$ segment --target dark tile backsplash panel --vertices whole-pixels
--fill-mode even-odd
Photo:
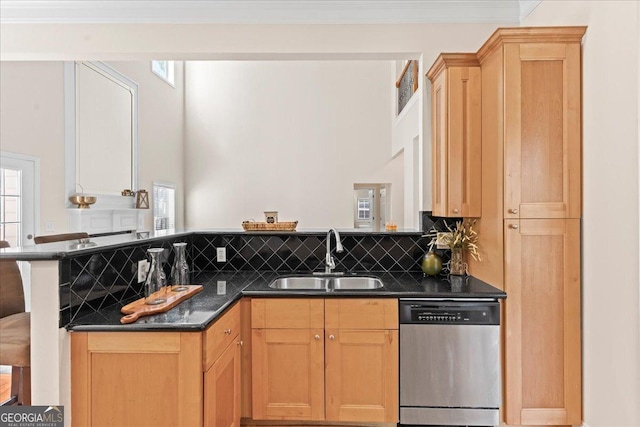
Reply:
[[[59,264],[60,280],[60,326],[64,327],[77,318],[113,304],[125,304],[144,295],[143,283],[137,283],[137,264],[139,260],[147,258],[146,251],[151,247],[165,247],[167,256],[164,264],[165,274],[169,277],[174,254],[171,249],[173,242],[188,242],[187,260],[194,274],[206,271],[216,272],[244,271],[309,272],[323,270],[326,247],[326,233],[304,233],[260,234],[232,233],[228,234],[198,234],[186,237],[169,238],[161,242],[146,243],[62,259]],[[342,233],[343,253],[335,253],[335,243],[332,236],[332,249],[337,271],[356,272],[420,272],[420,261],[428,246],[428,239],[422,238],[420,233],[376,234]],[[222,263],[216,262],[216,247],[226,247],[227,262]]]
[[[191,237],[178,237],[165,240],[161,242],[145,243],[139,245],[62,259],[59,263],[60,285],[60,327],[66,326],[76,318],[108,306],[118,303],[124,305],[133,299],[144,296],[143,283],[137,283],[137,264],[139,260],[148,259],[146,252],[150,247],[162,247],[166,249],[165,256],[164,269],[168,279],[174,255],[171,247],[174,242],[190,242]]]
[[[324,261],[326,250],[326,233],[316,235],[274,234],[197,235],[193,237],[193,268],[196,273],[207,271],[262,271],[305,272],[320,271],[324,269]],[[335,244],[333,235],[331,245],[337,271],[360,272],[400,272],[415,271],[419,269],[419,262],[428,242],[418,234],[348,234],[344,233],[341,240],[344,247],[344,252],[335,254]],[[227,262],[222,263],[216,262],[216,247],[226,247]]]

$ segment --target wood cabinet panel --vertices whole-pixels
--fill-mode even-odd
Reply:
[[[328,421],[363,422],[398,422],[398,330],[348,330],[326,329],[326,417]]]
[[[479,64],[474,54],[441,54],[427,74],[432,83],[432,177],[433,181],[432,207],[433,215],[447,217],[479,217],[481,213],[481,75]]]
[[[202,339],[200,333],[125,332],[91,332],[85,333],[73,332],[71,336],[72,359],[72,421],[74,426],[173,426],[177,425],[192,426],[202,426],[202,392],[203,380],[201,368],[202,352]]]
[[[432,208],[434,215],[446,215],[447,209],[446,201],[447,195],[447,177],[448,173],[447,168],[448,164],[447,159],[447,148],[446,143],[447,139],[446,102],[446,73],[444,72],[432,81],[432,98],[431,102],[432,118],[432,177],[433,183]]]
[[[315,299],[305,298],[296,299],[290,298],[285,299],[275,298],[257,298],[251,300],[252,311],[251,328],[258,328],[283,329],[295,329],[324,328],[324,300],[320,298]]]
[[[252,372],[253,420],[324,420],[324,329],[252,329]]]
[[[241,318],[240,317],[240,304],[237,303],[229,309],[205,331],[203,341],[204,354],[203,361],[203,371],[208,370],[214,362],[231,343],[235,342],[235,338],[240,331]]]
[[[508,295],[505,305],[504,339],[505,355],[504,388],[504,412],[507,423],[521,425],[576,425],[581,423],[580,253],[581,173],[581,40],[586,27],[499,28],[478,52],[482,74],[482,215],[477,225],[483,262],[470,261],[470,274],[504,289]]]
[[[241,316],[241,332],[240,336],[241,344],[241,395],[241,417],[251,418],[252,397],[251,392],[252,373],[251,358],[252,350],[251,327],[251,298],[243,297],[240,302]]]
[[[580,55],[580,44],[537,44],[509,44],[504,46],[505,74],[505,218],[579,218],[581,209],[581,139],[580,116],[581,106]]]
[[[240,411],[241,397],[240,360],[241,354],[240,335],[235,335],[232,342],[204,375],[204,427],[240,427],[241,416]]]
[[[325,327],[328,329],[358,329],[362,330],[373,329],[398,329],[398,300],[392,298],[388,299],[380,298],[357,298],[353,299],[337,298],[325,299]]]
[[[578,219],[548,219],[544,220],[505,220],[505,290],[509,297],[505,304],[505,314],[506,422],[512,424],[580,424],[582,419],[581,396],[580,329],[580,225]]]
[[[398,421],[398,300],[391,298],[346,298],[308,299],[280,299],[277,307],[291,307],[295,311],[289,315],[279,314],[276,322],[264,321],[265,313],[276,308],[261,303],[263,299],[253,298],[252,309],[257,309],[258,324],[286,325],[285,318],[292,318],[297,325],[308,324],[309,313],[319,313],[318,301],[325,307],[322,328],[300,329],[252,328],[252,419],[257,420],[315,421],[320,420],[369,423]],[[309,308],[308,301],[315,307]]]

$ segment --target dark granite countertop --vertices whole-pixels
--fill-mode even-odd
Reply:
[[[140,318],[137,322],[127,325],[120,324],[120,305],[109,307],[76,320],[66,327],[72,331],[156,331],[162,330],[183,331],[198,331],[204,329],[229,307],[243,296],[264,297],[377,297],[400,298],[498,298],[507,298],[504,292],[474,277],[455,277],[455,282],[443,277],[423,277],[422,273],[367,273],[361,275],[379,277],[384,283],[384,288],[369,290],[342,290],[330,292],[322,290],[280,290],[269,288],[269,284],[275,278],[289,275],[284,273],[264,272],[243,272],[211,273],[207,272],[200,274],[193,282],[197,284],[203,284],[204,290],[165,313]]]

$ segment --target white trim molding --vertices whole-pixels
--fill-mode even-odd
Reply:
[[[67,198],[77,192],[76,159],[77,130],[76,91],[76,62],[64,62],[64,113],[65,135],[65,207],[70,208],[74,207]],[[101,71],[104,75],[132,92],[132,158],[131,167],[132,171],[131,182],[131,190],[137,191],[139,170],[138,157],[138,119],[139,115],[138,90],[138,84],[116,70],[102,62],[96,61],[82,63]],[[104,208],[132,208],[135,203],[131,197],[106,194],[93,194],[99,196],[95,207]]]
[[[289,24],[296,23],[315,24],[418,23],[487,23],[518,24],[537,6],[541,0],[463,0],[459,1],[441,0],[182,0],[129,0],[115,1],[93,0],[3,0],[0,4],[0,23],[235,23],[258,24]]]

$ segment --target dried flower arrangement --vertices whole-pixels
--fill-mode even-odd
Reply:
[[[452,249],[457,249],[457,248],[468,251],[475,261],[481,261],[481,257],[478,250],[478,239],[479,241],[478,233],[473,228],[477,220],[456,221],[456,227],[452,230],[447,224],[448,233],[441,238],[440,242],[448,246]]]

